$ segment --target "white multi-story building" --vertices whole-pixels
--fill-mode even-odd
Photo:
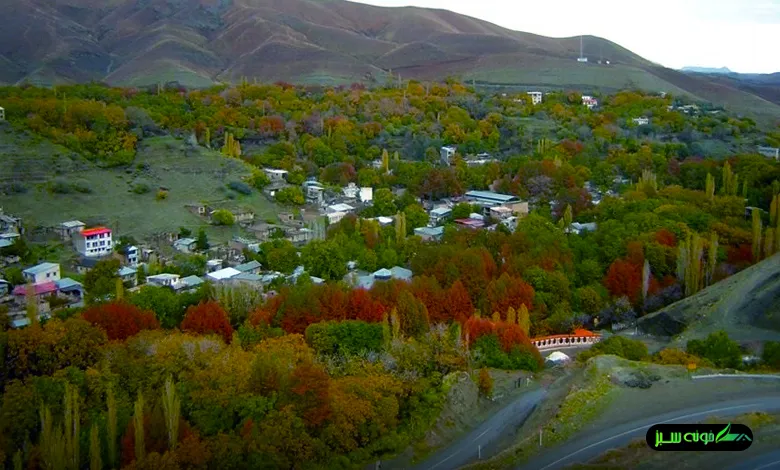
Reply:
[[[649,118],[645,117],[641,117],[637,118],[634,118],[632,119],[633,123],[639,126],[644,125],[648,125],[649,123]]]
[[[84,256],[89,257],[101,257],[109,254],[113,252],[112,230],[104,227],[95,227],[97,228],[85,229],[78,233],[73,235],[74,246],[77,251]]]
[[[582,104],[586,106],[590,109],[592,109],[597,106],[598,106],[598,100],[591,96],[585,95],[583,96],[582,97]]]
[[[445,146],[440,149],[440,156],[442,163],[446,165],[450,165],[450,161],[452,157],[454,157],[457,151],[457,147],[453,146]]]
[[[542,92],[537,92],[533,91],[535,92],[527,92],[527,94],[531,97],[533,106],[534,105],[541,104],[543,96]]]

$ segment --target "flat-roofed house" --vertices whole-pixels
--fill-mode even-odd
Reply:
[[[26,269],[22,272],[25,281],[33,284],[37,284],[60,280],[60,265],[55,263],[44,262]]]

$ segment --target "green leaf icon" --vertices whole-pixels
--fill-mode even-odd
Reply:
[[[722,438],[727,435],[729,430],[730,430],[730,422],[724,429],[717,434],[716,439],[716,443],[721,441]]]

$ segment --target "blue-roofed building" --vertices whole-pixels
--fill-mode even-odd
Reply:
[[[423,241],[439,241],[443,237],[444,229],[443,227],[421,227],[413,229],[416,236],[420,236]]]
[[[467,200],[481,204],[486,204],[497,205],[510,204],[520,202],[520,200],[517,196],[498,193],[490,191],[482,191],[472,190],[465,193],[465,197]]]
[[[251,285],[255,285],[259,286],[262,285],[264,279],[262,275],[246,272],[248,273],[241,273],[235,276],[230,278],[229,281],[233,283],[241,283]]]
[[[83,305],[85,291],[82,284],[70,278],[63,278],[55,282],[60,296],[66,296],[71,302],[69,306],[74,307],[79,307]]]
[[[121,278],[123,283],[132,286],[130,287],[135,287],[137,284],[137,269],[130,267],[121,267],[118,272],[118,276]]]
[[[429,216],[431,226],[436,226],[438,225],[452,214],[452,209],[448,207],[439,207],[430,211]]]
[[[344,280],[357,288],[371,289],[376,281],[387,281],[394,279],[404,281],[410,281],[412,277],[412,272],[405,268],[398,266],[394,266],[393,268],[389,269],[384,268],[369,274],[359,271],[354,272],[347,275]]]
[[[260,273],[262,268],[261,263],[253,259],[252,261],[235,266],[234,270],[235,269],[243,273],[258,274]]]
[[[23,276],[26,282],[36,284],[53,281],[56,281],[60,279],[60,264],[45,262],[29,268],[23,271]]]
[[[393,279],[397,279],[406,281],[410,281],[413,276],[413,272],[410,270],[399,266],[395,266],[390,269],[391,273]]]
[[[206,282],[199,276],[192,275],[180,279],[172,286],[175,291],[179,292],[197,289],[200,286]]]

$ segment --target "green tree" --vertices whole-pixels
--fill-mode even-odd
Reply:
[[[143,461],[146,454],[145,444],[144,421],[144,401],[141,392],[139,391],[137,398],[134,404],[133,424],[134,430],[135,460],[139,462]]]
[[[100,260],[85,276],[84,285],[86,292],[86,302],[91,303],[98,302],[114,296],[116,292],[117,279],[119,279],[118,272],[120,268],[120,262],[116,259]]]
[[[180,401],[176,394],[175,388],[172,377],[170,375],[165,382],[162,397],[162,402],[166,429],[167,433],[169,449],[174,450],[178,442],[180,415]]]
[[[397,212],[397,209],[394,201],[394,197],[390,189],[386,188],[380,188],[375,191],[373,199],[373,211],[376,216],[391,216]]]
[[[323,241],[319,240],[314,240],[304,247],[301,254],[301,259],[308,272],[314,276],[330,280],[340,280],[347,274],[347,259],[343,248],[332,240]]]
[[[713,199],[715,192],[715,179],[713,175],[709,173],[707,173],[705,184],[705,193],[709,199]]]
[[[196,250],[201,251],[205,251],[209,249],[210,245],[206,234],[204,229],[200,229],[197,236],[196,241]]]
[[[100,441],[100,437],[98,428],[97,423],[93,423],[90,432],[90,446],[89,450],[90,454],[90,470],[102,470],[101,448]]]
[[[741,365],[742,359],[742,354],[738,343],[730,339],[725,331],[718,331],[709,335],[706,339],[702,340],[695,339],[687,342],[686,351],[690,354],[704,358],[708,360],[718,367],[725,368],[737,368]]]
[[[758,262],[761,258],[762,246],[761,242],[762,240],[762,222],[759,210],[753,208],[752,213],[752,248],[753,258],[754,262]]]
[[[277,201],[281,204],[290,205],[303,205],[305,202],[305,198],[302,191],[299,187],[295,186],[290,186],[281,189],[277,191],[275,197]]]
[[[229,211],[224,209],[220,209],[213,212],[211,216],[212,222],[216,225],[227,226],[231,226],[235,224],[235,216]]]
[[[176,293],[170,289],[148,285],[147,284],[129,298],[130,303],[145,311],[149,311],[154,312],[162,327],[168,329],[174,328],[178,326],[183,318],[184,314],[184,310]]]
[[[424,210],[422,206],[418,204],[413,204],[408,206],[404,209],[406,232],[407,236],[413,234],[415,228],[427,226],[429,219],[428,213]]]

